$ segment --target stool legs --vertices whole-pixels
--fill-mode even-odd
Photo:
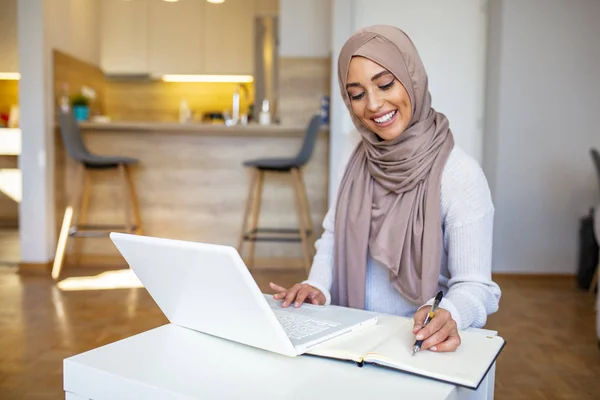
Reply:
[[[56,252],[51,273],[52,278],[56,280],[59,276],[64,262],[65,252],[69,236],[73,218],[75,203],[79,203],[81,199],[81,187],[80,180],[87,178],[87,173],[83,165],[79,164],[77,168],[77,179],[74,181],[76,186],[68,201],[68,204],[65,211],[57,244]]]
[[[254,250],[259,230],[258,226],[261,207],[262,191],[265,171],[255,168],[253,170],[244,212],[242,220],[242,226],[237,249],[239,254],[242,255],[245,241],[250,241],[249,248],[248,257],[245,257],[247,267],[251,269],[254,262]],[[301,173],[296,167],[290,170],[292,186],[294,193],[294,201],[299,227],[298,231],[302,248],[303,266],[307,274],[310,270],[311,260],[314,254],[313,250],[314,238],[314,230],[311,218],[307,195]],[[294,232],[294,230],[284,229],[271,229],[263,228],[262,232],[279,233],[289,234]],[[269,240],[276,241],[277,237],[265,237],[264,240]],[[289,238],[283,237],[281,241],[289,241]]]
[[[242,225],[239,239],[238,243],[237,250],[240,255],[243,253],[243,248],[245,241],[245,235],[247,231],[248,223],[248,219],[252,208],[253,202],[253,196],[259,173],[257,169],[253,169],[251,175],[251,180],[248,191],[244,212],[242,219]]]
[[[125,232],[129,233],[133,232],[133,228],[131,218],[131,202],[129,199],[130,196],[127,175],[124,165],[120,164],[118,168],[122,179],[123,197],[125,201],[124,207],[125,219]]]
[[[257,234],[257,230],[258,226],[261,208],[262,197],[262,193],[264,178],[264,172],[259,170],[258,172],[258,176],[252,210],[250,224],[249,228],[251,233],[251,239],[249,247],[249,267],[252,268],[254,262],[255,238]]]
[[[300,193],[299,198],[303,209],[302,214],[306,219],[306,226],[308,231],[307,236],[308,243],[309,253],[311,257],[315,255],[314,242],[315,242],[314,229],[311,216],[308,198],[306,191],[306,188],[301,170],[295,168],[291,170],[292,178],[296,187],[296,191]]]
[[[249,269],[253,268],[255,244],[255,241],[261,206],[263,181],[264,181],[264,172],[254,168],[249,191],[245,211],[242,224],[242,229],[239,241],[238,252],[242,255],[246,232],[248,232],[249,248],[249,252],[246,263]],[[250,223],[248,227],[248,217],[250,217]]]
[[[80,214],[76,221],[79,224],[84,224],[86,223],[88,207],[89,207],[90,188],[91,176],[91,172],[84,168],[83,167],[84,175],[84,181],[83,196],[81,205],[80,210]]]
[[[302,247],[304,268],[307,274],[310,270],[310,259],[312,256],[312,252],[308,241],[306,217],[311,218],[305,214],[304,200],[305,202],[303,191],[299,183],[299,171],[294,167],[291,171],[291,175],[293,183],[295,195],[295,202],[299,226],[299,231]]]
[[[131,200],[131,203],[133,211],[134,223],[136,227],[136,234],[143,235],[143,231],[142,224],[136,192],[131,174],[131,170],[128,166],[124,166],[125,175],[126,177],[126,181],[129,191],[129,196]]]
[[[128,233],[142,234],[142,227],[137,198],[129,166],[122,164],[118,165],[124,197],[125,219],[125,226],[102,225],[96,226],[86,225],[87,213],[89,206],[90,195],[91,173],[82,163],[77,165],[77,177],[74,190],[68,201],[60,231],[51,275],[55,281],[59,277],[64,263],[65,255],[70,236],[86,235],[85,231],[88,236],[106,235],[108,232],[121,229]],[[91,234],[90,231],[97,231],[97,234]],[[79,257],[76,262],[79,263]]]
[[[74,213],[74,219],[71,225],[82,225],[86,223],[87,217],[87,211],[89,207],[90,187],[91,177],[91,173],[87,168],[83,168],[84,179],[83,188],[83,195],[80,208],[79,213]],[[76,255],[76,265],[79,265],[80,261],[80,250],[79,241],[75,241],[74,252]]]

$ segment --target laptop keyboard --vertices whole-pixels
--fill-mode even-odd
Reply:
[[[298,340],[324,331],[330,328],[338,326],[338,323],[331,321],[313,318],[299,314],[283,311],[276,309],[272,309],[275,315],[289,338]]]

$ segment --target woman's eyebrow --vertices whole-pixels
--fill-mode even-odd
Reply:
[[[371,81],[373,81],[385,75],[390,74],[391,74],[391,72],[387,70],[384,70],[374,75],[371,79]]]

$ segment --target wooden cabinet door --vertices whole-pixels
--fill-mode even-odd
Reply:
[[[207,3],[203,0],[180,0],[176,2],[154,1],[149,2],[148,35],[148,55],[150,70],[153,75],[176,74],[200,74],[203,70],[205,21],[204,10]]]
[[[100,55],[100,67],[107,73],[148,73],[147,40],[148,0],[129,1],[117,0],[102,0],[100,12],[101,16],[100,27],[101,32]]]
[[[205,7],[204,70],[206,74],[253,74],[254,66],[254,23],[256,12],[256,0],[227,0],[223,3],[219,4],[206,3]]]

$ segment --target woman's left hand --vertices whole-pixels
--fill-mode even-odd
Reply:
[[[452,318],[451,313],[444,309],[439,308],[435,311],[435,315],[427,325],[423,328],[423,324],[431,308],[430,306],[423,306],[414,314],[414,325],[413,332],[418,340],[424,339],[421,350],[429,349],[438,352],[451,352],[456,350],[461,343],[456,322]]]

